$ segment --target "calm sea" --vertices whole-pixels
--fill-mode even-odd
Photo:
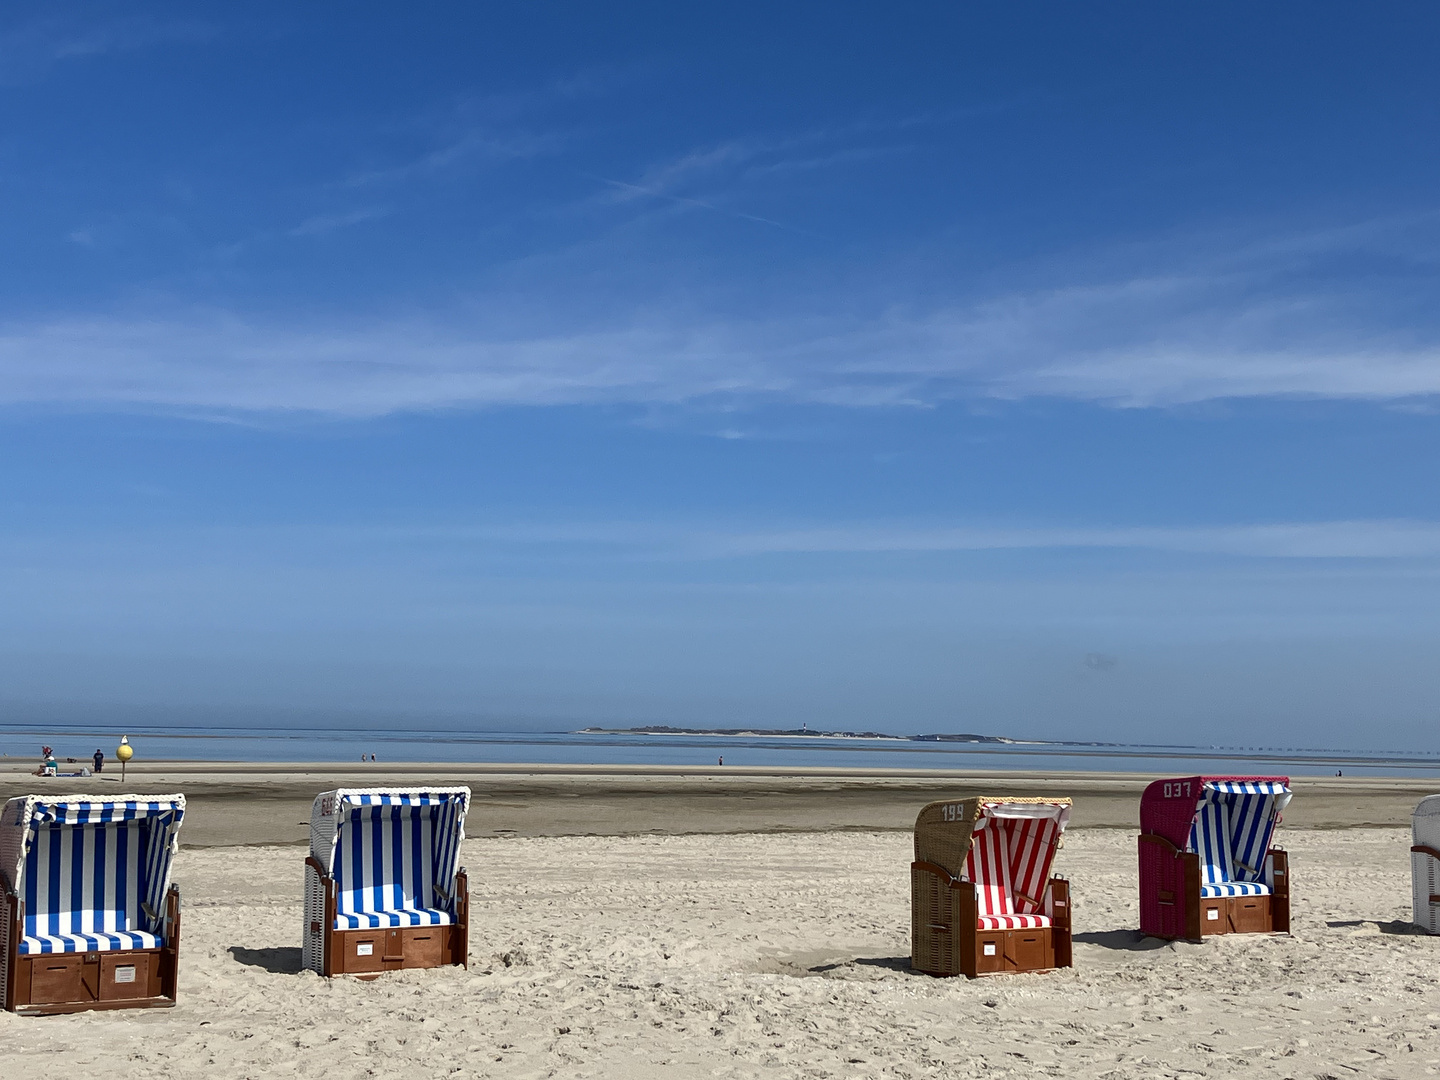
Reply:
[[[38,761],[42,743],[51,746],[59,758],[87,761],[98,746],[111,759],[121,734],[128,734],[139,760],[318,761],[359,761],[362,754],[374,753],[380,762],[429,762],[715,766],[720,758],[733,766],[990,770],[994,769],[1111,771],[1182,774],[1279,773],[1298,775],[1440,776],[1440,754],[1397,751],[1352,752],[1287,748],[1056,744],[1000,745],[855,739],[658,735],[606,735],[590,733],[423,730],[256,729],[166,726],[162,729],[0,723],[0,754]]]

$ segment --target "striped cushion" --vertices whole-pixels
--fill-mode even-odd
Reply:
[[[1198,809],[1191,832],[1191,848],[1199,854],[1203,885],[1231,881],[1235,877],[1231,858],[1229,806],[1223,801],[1212,801],[1208,796]]]
[[[454,921],[450,913],[437,909],[424,909],[409,908],[374,912],[357,912],[337,915],[335,929],[362,929],[409,926],[451,925]]]
[[[1276,824],[1277,797],[1287,791],[1281,784],[1241,781],[1217,781],[1207,783],[1191,829],[1188,848],[1201,856],[1202,896],[1268,895],[1271,890],[1260,880],[1264,875],[1266,857]]]
[[[1051,855],[1059,832],[1059,822],[1046,818],[1001,818],[985,816],[977,822],[966,864],[966,878],[976,884],[978,924],[981,929],[1033,928],[1050,925],[1049,919],[1038,913],[1045,888]],[[1017,918],[1030,921],[1009,923]]]
[[[32,826],[34,833],[22,875],[25,912],[22,952],[71,952],[156,946],[156,922],[142,908],[152,821],[141,819],[94,824],[43,823]],[[147,941],[143,946],[126,943],[131,939]]]
[[[38,937],[34,936],[22,936],[19,948],[19,954],[38,954],[88,952],[156,948],[161,946],[160,938],[145,932],[135,931],[127,933],[107,934],[67,934]]]
[[[997,916],[981,916],[978,920],[978,928],[984,930],[1011,929],[1030,929],[1051,927],[1051,921],[1049,917],[1041,915],[999,915]]]
[[[449,896],[442,896],[435,885],[440,871],[448,865],[444,851],[437,861],[436,838],[444,839],[455,830],[443,826],[437,830],[437,819],[448,810],[438,803],[396,803],[354,806],[348,810],[334,850],[333,875],[338,884],[336,929],[349,929],[400,926],[446,925],[454,921],[452,912],[433,905],[438,902],[450,906]]]
[[[1201,897],[1265,896],[1270,895],[1271,889],[1262,882],[1223,882],[1202,885],[1200,892]]]

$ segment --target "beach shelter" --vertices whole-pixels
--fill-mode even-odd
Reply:
[[[1282,812],[1292,797],[1287,777],[1197,776],[1154,781],[1143,791],[1140,808],[1139,874],[1142,933],[1158,937],[1193,939],[1221,933],[1288,931],[1290,926],[1288,857],[1284,850],[1270,846]]]
[[[469,787],[438,787],[423,789],[339,789],[318,794],[312,807],[309,855],[306,860],[303,944],[303,966],[325,976],[348,974],[371,975],[393,970],[468,963],[468,894],[466,872],[458,866],[463,829],[471,793]]]
[[[0,812],[0,879],[6,940],[0,963],[0,992],[5,1010],[28,1014],[175,1004],[180,926],[179,891],[169,880],[186,804],[183,794],[151,796],[32,795],[9,799]]]
[[[920,811],[915,824],[915,859],[911,868],[912,910],[912,968],[936,976],[978,975],[1071,967],[1071,916],[1068,882],[1049,873],[1072,807],[1069,798],[977,797],[929,804]]]
[[[1440,795],[1433,795],[1421,800],[1412,817],[1412,846],[1411,851],[1414,923],[1432,934],[1440,934]]]

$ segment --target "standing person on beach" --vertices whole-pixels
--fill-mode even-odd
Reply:
[[[94,773],[97,774],[101,773],[103,769],[104,755],[101,749],[97,748],[93,756]]]

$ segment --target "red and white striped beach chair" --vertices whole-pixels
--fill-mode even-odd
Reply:
[[[1412,817],[1412,846],[1411,850],[1414,923],[1431,934],[1440,934],[1440,795],[1433,795],[1421,800]]]
[[[385,971],[468,963],[468,892],[466,872],[458,866],[471,790],[467,786],[413,790],[379,789],[339,789],[318,795],[312,807],[310,856],[306,859],[303,966],[325,976],[348,974],[372,976]]]
[[[1288,856],[1284,850],[1270,846],[1282,811],[1291,798],[1287,777],[1197,776],[1155,781],[1143,792],[1140,811],[1139,870],[1142,933],[1157,937],[1199,939],[1204,935],[1242,932],[1288,932],[1290,924]]]
[[[985,974],[1071,967],[1071,915],[1068,882],[1049,873],[1070,813],[1071,799],[996,798],[931,803],[921,810],[915,825],[915,861],[912,865],[912,968],[938,977],[963,974],[972,978]]]
[[[185,806],[183,794],[156,796],[26,796],[9,800],[0,814],[0,877],[3,881],[3,922],[6,938],[0,962],[0,1000],[6,1010],[31,1014],[146,1006],[169,1006],[175,1003],[180,929],[179,891],[169,880]]]

